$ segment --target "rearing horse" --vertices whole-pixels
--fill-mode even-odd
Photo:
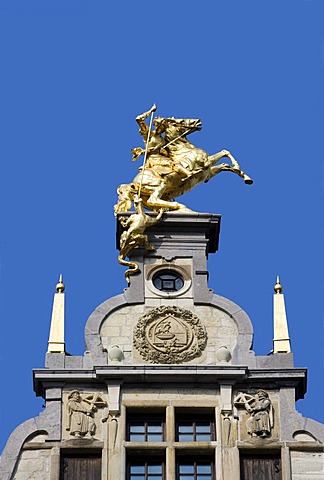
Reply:
[[[187,140],[187,135],[201,129],[203,123],[198,119],[187,119],[165,118],[159,117],[160,129],[163,133],[163,151],[153,150],[147,155],[147,161],[135,178],[132,183],[120,185],[117,190],[118,194],[118,202],[114,208],[116,213],[130,210],[135,197],[140,193],[145,208],[152,211],[157,211],[162,208],[166,210],[190,211],[185,205],[179,203],[173,199],[191,190],[199,183],[206,182],[211,178],[223,171],[229,171],[243,178],[245,183],[252,184],[252,179],[243,172],[234,157],[226,149],[209,156],[203,149],[195,146]],[[217,164],[224,157],[228,158],[230,162]]]

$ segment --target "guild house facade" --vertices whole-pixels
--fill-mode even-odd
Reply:
[[[235,303],[214,293],[208,286],[207,256],[217,251],[221,217],[215,214],[183,213],[168,213],[146,231],[150,243],[156,250],[147,251],[144,247],[138,247],[129,252],[129,259],[138,265],[139,270],[123,293],[108,299],[98,306],[90,316],[85,327],[86,350],[83,356],[66,355],[64,339],[64,285],[60,279],[54,299],[51,326],[45,368],[34,370],[34,387],[36,395],[44,397],[46,407],[40,415],[21,424],[11,435],[1,457],[0,480],[315,480],[324,480],[323,450],[324,428],[318,422],[301,416],[295,409],[296,400],[303,398],[306,388],[306,369],[294,367],[288,331],[282,287],[277,280],[274,296],[274,342],[272,355],[256,356],[252,349],[253,327],[248,315]],[[118,222],[117,240],[119,244],[122,227]]]

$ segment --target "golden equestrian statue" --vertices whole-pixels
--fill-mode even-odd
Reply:
[[[152,131],[145,121],[151,114],[151,120],[156,109],[155,105],[147,112],[138,116],[136,120],[140,127],[140,133],[144,138],[145,149],[139,147],[132,149],[134,161],[143,153],[145,161],[139,172],[131,183],[120,185],[117,190],[118,196],[118,203],[114,206],[115,213],[125,212],[131,209],[134,199],[138,196],[142,198],[144,208],[153,211],[158,211],[162,208],[166,210],[188,211],[187,207],[173,199],[193,189],[196,185],[206,181],[224,171],[231,172],[243,178],[245,183],[252,184],[252,179],[242,171],[239,164],[226,149],[209,156],[204,150],[195,146],[187,139],[188,135],[202,128],[202,123],[200,119],[184,119],[156,117],[153,123],[155,127]],[[218,163],[222,158],[227,158],[231,163]]]
[[[125,259],[134,247],[144,244],[145,249],[152,250],[144,231],[149,226],[158,222],[164,211],[190,212],[189,208],[173,199],[193,189],[197,185],[204,182],[224,171],[231,172],[243,178],[245,184],[253,184],[252,179],[242,171],[239,164],[227,149],[209,156],[203,149],[194,146],[187,138],[188,135],[202,129],[202,123],[200,119],[185,119],[157,117],[153,120],[156,104],[151,109],[135,118],[140,128],[139,132],[144,141],[144,148],[138,147],[132,149],[133,161],[137,160],[142,154],[144,158],[143,165],[139,168],[139,172],[131,183],[120,185],[117,190],[118,196],[118,202],[114,207],[115,214],[129,211],[134,203],[135,211],[127,220],[122,216],[119,221],[125,229],[121,236],[121,247],[118,262],[129,267],[125,275],[128,283],[130,283],[130,275],[139,271],[138,265]],[[146,214],[143,208],[155,212],[159,212],[157,218]],[[218,163],[222,158],[227,158],[230,163]],[[150,116],[149,126],[146,121]]]

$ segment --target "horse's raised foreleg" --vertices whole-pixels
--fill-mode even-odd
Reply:
[[[231,153],[230,152],[226,150],[222,150],[222,151],[216,153],[212,155],[209,155],[207,161],[205,162],[205,166],[208,167],[210,167],[216,164],[223,158],[227,156]]]
[[[239,169],[239,170],[233,167],[230,170],[234,173],[238,175],[242,178],[243,178],[244,182],[245,183],[249,185],[253,184],[253,182],[252,178],[248,176],[245,172]]]
[[[232,164],[231,172],[232,171],[236,174],[243,178],[245,183],[247,184],[251,184],[254,182],[253,181],[246,173],[242,171],[240,166],[239,164],[233,156],[232,156],[229,151],[227,155],[226,155],[230,160]]]
[[[217,165],[213,166],[209,169],[210,173],[208,177],[205,181],[207,181],[211,178],[223,171],[228,171],[233,173],[239,176],[245,180],[243,181],[247,184],[252,184],[253,180],[246,174],[241,170],[235,167],[230,166],[229,164],[224,163]]]
[[[242,171],[240,166],[236,159],[232,156],[230,152],[226,150],[221,151],[208,157],[208,164],[210,165],[212,173],[210,177],[217,175],[221,171],[230,171],[234,173],[243,178],[246,184],[252,184],[253,180],[244,172]],[[231,161],[231,165],[224,163],[217,166],[215,165],[220,159],[226,157]]]

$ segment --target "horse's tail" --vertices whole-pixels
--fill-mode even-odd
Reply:
[[[132,183],[130,184],[124,184],[120,185],[117,189],[118,197],[118,202],[114,207],[115,216],[116,214],[120,212],[126,212],[130,210],[132,206],[132,203],[134,199],[134,195],[136,194],[138,189],[136,184]]]
[[[118,258],[118,262],[122,265],[130,267],[126,270],[125,275],[126,280],[129,286],[130,282],[130,275],[133,275],[139,272],[141,270],[140,269],[137,263],[125,260],[122,255],[119,255]]]

